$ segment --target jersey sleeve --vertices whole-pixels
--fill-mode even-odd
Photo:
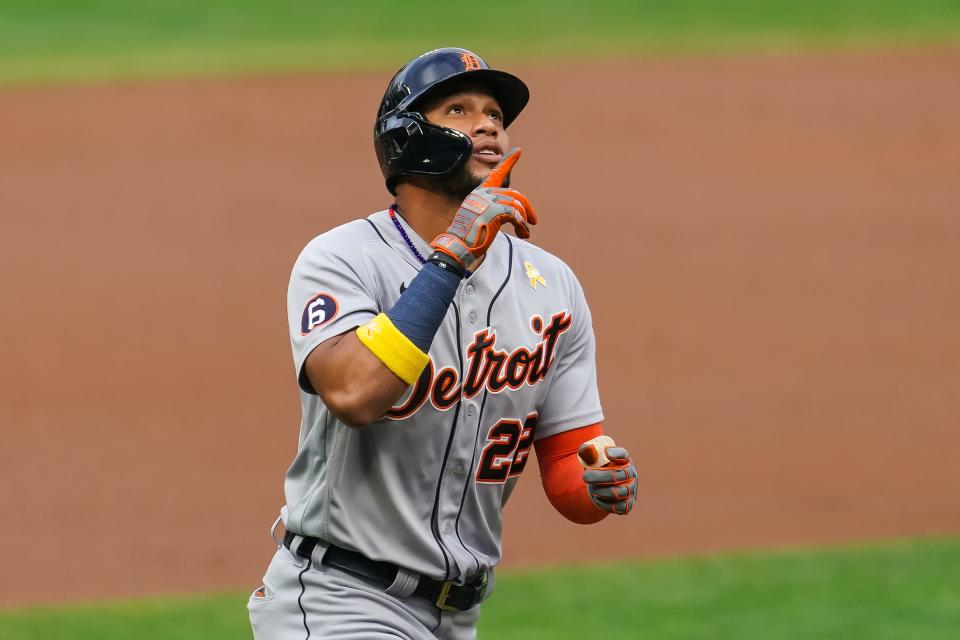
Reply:
[[[304,365],[309,354],[321,343],[365,323],[377,315],[379,307],[375,293],[376,289],[363,262],[363,257],[349,238],[339,238],[342,234],[335,230],[312,240],[299,256],[293,268],[288,289],[287,303],[289,331],[295,368],[299,385],[306,393],[315,393],[305,374]],[[350,256],[343,255],[343,245],[354,245],[354,250]]]
[[[571,287],[570,311],[572,319],[571,327],[561,338],[562,342],[558,349],[555,371],[540,410],[535,439],[545,438],[568,430],[602,422],[603,418],[598,391],[596,367],[596,348],[591,315],[581,287],[574,275],[570,271]]]

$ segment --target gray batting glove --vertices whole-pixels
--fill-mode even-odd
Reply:
[[[587,486],[588,494],[594,505],[601,509],[615,514],[622,515],[629,513],[635,502],[638,483],[637,469],[627,450],[621,447],[607,447],[606,454],[611,461],[602,468],[592,468],[585,470],[582,477]]]

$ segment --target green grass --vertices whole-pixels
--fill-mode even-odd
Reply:
[[[500,640],[581,640],[594,637],[605,638],[676,640],[768,640],[868,638],[872,640],[954,640],[960,632],[960,539],[897,542],[858,548],[730,554],[649,562],[505,573],[498,577],[497,591],[481,612],[480,638]],[[246,593],[236,593],[187,599],[140,600],[126,603],[27,609],[0,613],[0,640],[129,640],[222,640],[250,637],[245,610]]]
[[[406,59],[429,48],[456,44],[472,48],[493,59],[590,58],[651,52],[703,52],[939,43],[960,40],[960,2],[953,0],[488,0],[480,3],[409,0],[364,0],[349,2],[298,0],[4,0],[0,5],[0,84],[334,69],[395,68]]]

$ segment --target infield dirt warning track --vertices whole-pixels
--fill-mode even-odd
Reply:
[[[632,451],[641,468],[640,500],[633,516],[586,529],[564,522],[542,497],[535,465],[529,467],[505,514],[505,567],[960,531],[960,433],[960,209],[960,51],[656,60],[515,70],[530,83],[534,100],[509,133],[526,150],[513,179],[541,214],[532,239],[572,264],[587,291],[598,339],[601,390],[609,431]],[[369,139],[373,115],[389,74],[371,74],[0,91],[0,255],[3,265],[0,449],[0,561],[6,585],[0,605],[255,586],[272,551],[266,531],[282,501],[282,475],[295,450],[300,416],[285,323],[285,287],[293,260],[310,237],[388,205]]]

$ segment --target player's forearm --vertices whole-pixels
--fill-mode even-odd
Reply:
[[[577,524],[593,524],[604,519],[610,513],[598,509],[591,501],[582,478],[583,470],[574,454],[571,458],[565,459],[554,463],[550,471],[542,476],[547,496],[552,506],[562,515],[569,520]]]
[[[352,331],[323,342],[308,358],[305,366],[311,384],[326,405],[337,418],[349,426],[357,428],[365,426],[379,419],[403,395],[408,385],[400,379],[367,349]]]
[[[583,469],[577,457],[578,448],[580,444],[602,433],[602,427],[598,425],[592,425],[565,432],[537,441],[535,447],[544,490],[552,506],[567,519],[578,524],[592,524],[604,519],[609,513],[596,507],[591,501],[582,477]]]

